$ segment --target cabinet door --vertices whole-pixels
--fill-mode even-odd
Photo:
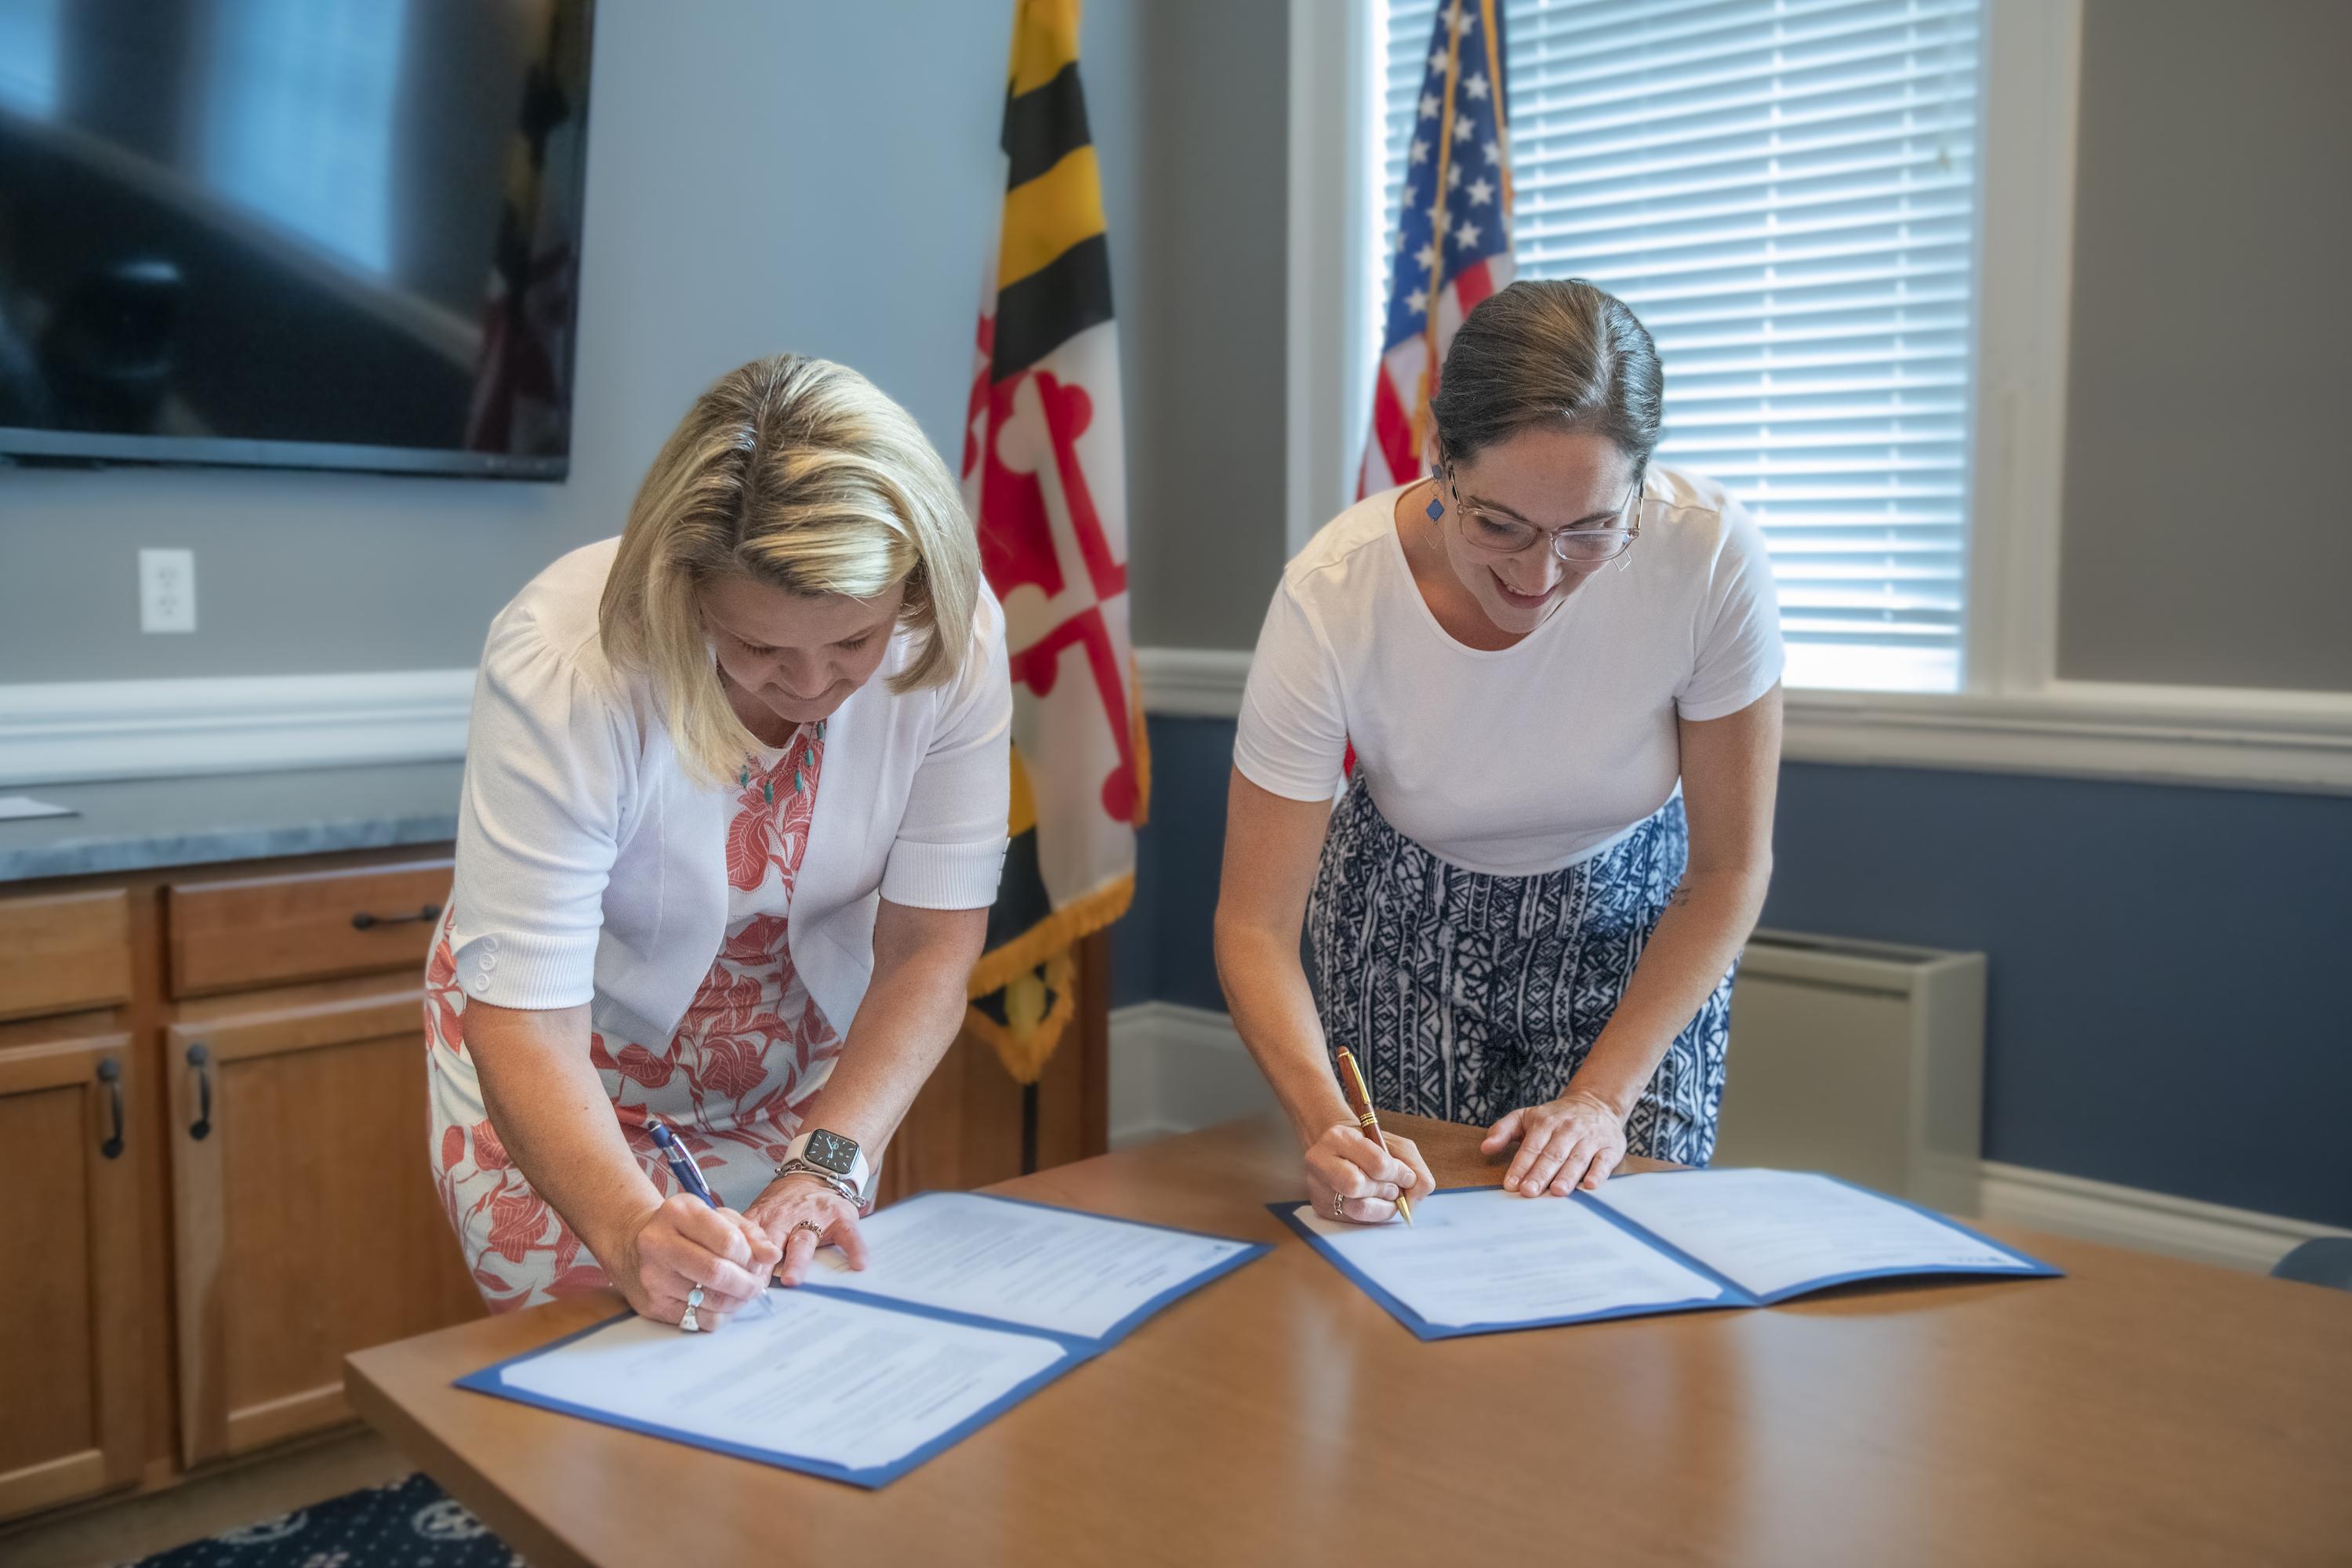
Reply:
[[[167,1031],[165,1061],[171,1087],[183,1451],[190,1466],[351,1418],[341,1390],[345,1353],[478,1316],[483,1311],[430,1179],[421,990],[380,980],[314,989],[298,1000],[256,996],[248,1012],[231,1001],[204,1023],[184,1021]]]
[[[137,1309],[137,1163],[123,1121],[138,1084],[127,1034],[74,1034],[61,1022],[57,1039],[26,1041],[31,1025],[13,1030],[0,1048],[0,1144],[12,1174],[13,1199],[0,1213],[0,1517],[13,1516],[131,1482],[138,1477],[142,1412]]]

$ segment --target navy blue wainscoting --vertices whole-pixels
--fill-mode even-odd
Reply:
[[[1988,952],[1990,959],[1986,1152],[2000,1161],[2326,1223],[2352,1226],[2352,1016],[2340,994],[2352,975],[2352,799],[1986,773],[1790,763],[1783,767],[1773,885],[1763,919],[1771,926]],[[1210,945],[1234,727],[1223,720],[1151,719],[1155,784],[1151,824],[1141,836],[1137,906],[1117,940],[1118,1003],[1157,998],[1222,1009]]]
[[[2352,963],[2352,804],[2340,797],[1984,773],[1790,763],[1782,767],[1773,887],[1763,916],[1769,925],[1988,952],[1987,1153],[1997,1160],[2325,1223],[2352,1225],[2352,1018],[2343,994]]]
[[[1235,724],[1226,720],[1151,716],[1148,721],[1152,768],[1150,821],[1139,835],[1136,900],[1131,911],[1118,926],[1114,939],[1114,1005],[1160,999],[1223,1012],[1226,1005],[1214,969],[1213,923],[1218,890]]]

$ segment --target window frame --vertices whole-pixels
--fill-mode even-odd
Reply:
[[[1961,691],[1950,694],[1790,689],[1784,757],[1796,761],[2105,777],[2352,794],[2352,694],[2066,680],[2056,670],[2059,574],[2082,0],[1984,0],[1979,220]],[[1365,435],[1381,280],[1367,279],[1380,255],[1375,50],[1387,19],[1381,0],[1290,0],[1286,547],[1293,552],[1349,502]],[[1166,664],[1173,711],[1211,711],[1206,668],[1193,650],[1145,650],[1148,707],[1155,666]]]

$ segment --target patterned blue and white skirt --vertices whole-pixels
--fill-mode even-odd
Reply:
[[[1318,1004],[1329,1048],[1354,1052],[1379,1107],[1458,1122],[1490,1123],[1512,1110],[1556,1099],[1614,1012],[1637,960],[1686,868],[1689,835],[1679,795],[1598,856],[1558,871],[1515,879],[1465,870],[1395,830],[1376,809],[1360,772],[1334,811],[1306,919]],[[1727,973],[1673,1043],[1626,1124],[1630,1152],[1702,1166],[1713,1152],[1725,1077],[1732,974]]]

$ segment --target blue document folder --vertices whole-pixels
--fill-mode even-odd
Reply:
[[[1917,1205],[1818,1173],[1730,1170],[1672,1172],[1612,1179],[1596,1193],[1530,1199],[1496,1188],[1451,1188],[1415,1204],[1415,1225],[1353,1226],[1316,1215],[1302,1203],[1268,1205],[1280,1218],[1416,1335],[1430,1340],[1670,1312],[1764,1306],[1855,1280],[1935,1275],[2053,1277],[2062,1271]]]
[[[691,1334],[626,1313],[457,1380],[457,1386],[869,1489],[882,1487],[970,1435],[1080,1363],[1105,1352],[1168,1305],[1270,1250],[1266,1246],[986,1194],[932,1193],[876,1214],[862,1226],[873,1259],[864,1275],[825,1252],[798,1289],[773,1289],[716,1334]]]

